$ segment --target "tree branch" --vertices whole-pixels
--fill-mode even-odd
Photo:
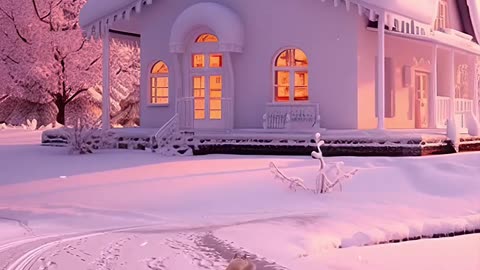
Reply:
[[[0,11],[6,15],[9,18],[13,25],[15,29],[15,31],[20,39],[25,43],[29,45],[32,45],[21,33],[15,21],[15,18],[13,14],[13,10],[9,15],[4,9],[0,7]]]
[[[11,95],[7,94],[2,97],[0,97],[0,102],[1,102],[7,99],[7,98]]]
[[[89,71],[91,67],[99,61],[99,60],[103,57],[99,56],[90,63],[85,70],[85,71]]]
[[[65,105],[66,105],[72,101],[79,95],[84,92],[88,91],[88,89],[86,88],[81,89],[79,90],[70,97],[65,101]]]
[[[45,20],[45,19],[51,15],[52,11],[50,8],[50,10],[46,15],[42,16],[41,15],[38,8],[36,1],[37,0],[32,0],[32,2],[34,9],[36,15],[40,21],[44,23],[49,24],[49,22]]]

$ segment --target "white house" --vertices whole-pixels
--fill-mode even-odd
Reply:
[[[480,36],[480,3],[474,0],[211,0],[89,0],[81,12],[81,26],[89,37],[102,38],[104,43],[104,75],[109,74],[109,43],[111,35],[122,35],[140,39],[141,55],[141,127],[158,128],[174,121],[182,131],[229,131],[237,129],[281,129],[293,132],[306,128],[347,129],[411,129],[444,128],[447,119],[455,117],[458,125],[464,126],[465,117],[471,113],[478,116]],[[109,78],[104,76],[104,111],[109,112]],[[108,113],[104,113],[104,122],[108,128]]]

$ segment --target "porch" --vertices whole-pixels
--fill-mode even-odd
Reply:
[[[159,130],[148,128],[135,128],[111,129],[115,134],[115,148],[126,149],[151,150],[162,153],[167,148],[182,154],[189,148],[193,155],[218,154],[245,154],[268,155],[308,155],[317,148],[314,139],[315,130],[309,131],[299,131],[256,129],[235,129],[228,131],[208,131],[180,132],[178,128],[178,118],[173,118],[170,122]],[[455,153],[454,148],[446,135],[445,129],[400,129],[396,130],[321,130],[322,139],[327,143],[321,148],[325,156],[419,156]],[[42,144],[60,146],[67,145],[62,130],[47,130],[42,137]],[[463,134],[460,140],[460,151],[480,151],[480,137]]]

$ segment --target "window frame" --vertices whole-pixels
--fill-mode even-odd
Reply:
[[[434,30],[436,31],[440,31],[443,29],[447,29],[449,26],[449,9],[448,2],[445,0],[440,0],[439,3],[437,15],[434,24]]]
[[[308,77],[307,80],[307,88],[308,98],[305,100],[295,100],[295,74],[298,72],[305,72],[309,78],[309,68],[310,64],[308,59],[308,54],[302,49],[300,47],[290,46],[281,49],[277,51],[273,59],[272,66],[272,88],[273,96],[272,101],[273,103],[282,104],[310,103],[310,82]],[[293,66],[277,66],[277,61],[281,54],[288,50],[298,50],[302,51],[305,55],[307,60],[307,66],[299,66],[301,67]],[[276,81],[277,78],[276,75],[278,71],[285,71],[289,73],[289,101],[277,101],[277,95],[276,88],[278,87]]]
[[[170,106],[171,101],[170,88],[170,69],[166,61],[162,60],[158,60],[153,63],[150,68],[149,73],[149,83],[148,106],[151,107],[166,107]],[[167,98],[169,102],[165,103],[153,103],[154,94],[153,90],[155,89],[153,88],[161,88],[165,89],[165,87],[159,87],[157,86],[152,83],[153,79],[157,79],[158,78],[167,78],[167,84],[166,91],[167,89],[167,94],[166,96],[162,96],[159,98]],[[153,69],[160,63],[163,63],[167,69],[167,73],[153,73]],[[155,96],[155,99],[158,99],[158,96]]]

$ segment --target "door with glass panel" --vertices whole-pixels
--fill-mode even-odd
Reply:
[[[429,74],[425,72],[416,71],[415,74],[415,128],[428,128],[429,124],[429,120],[428,116],[429,112],[428,102],[429,80]]]
[[[194,102],[194,127],[197,129],[221,129],[225,126],[222,97],[224,88],[222,71],[223,65],[222,60],[224,56],[220,53],[201,52],[203,53],[192,53],[192,66],[191,79]]]

